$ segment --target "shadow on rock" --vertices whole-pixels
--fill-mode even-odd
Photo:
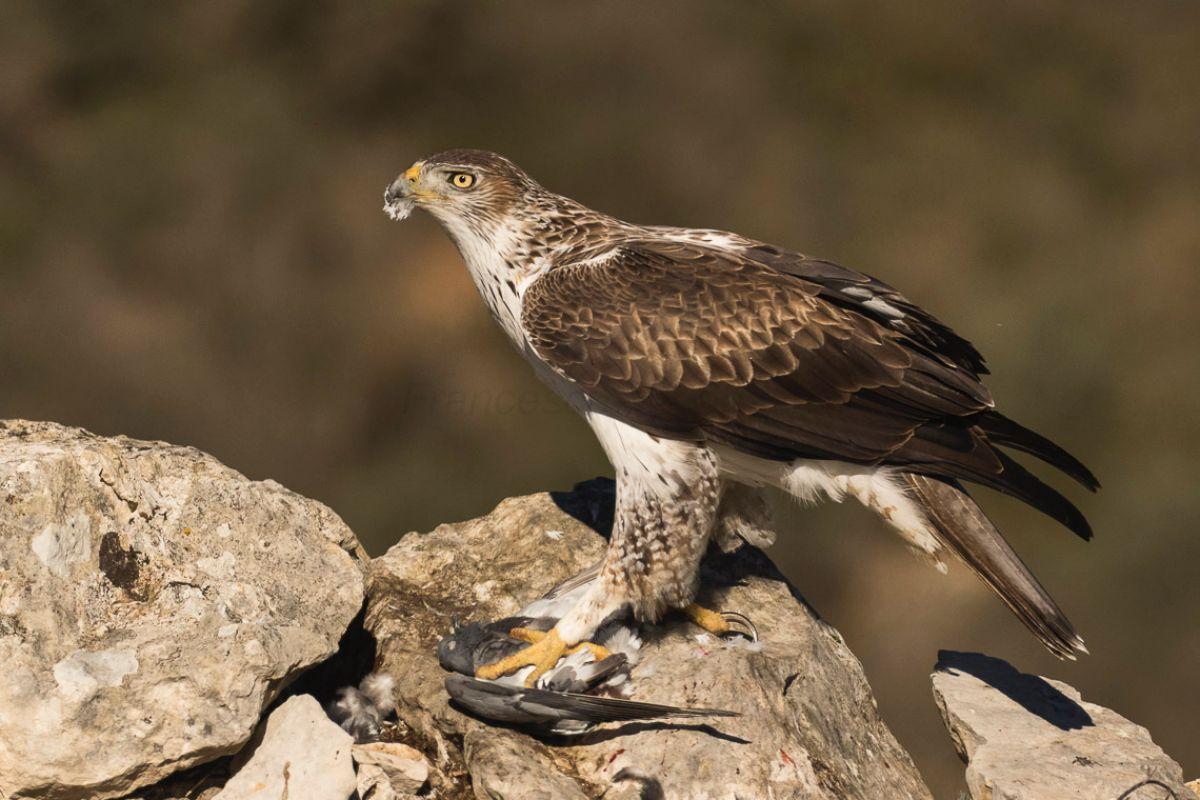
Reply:
[[[953,651],[940,651],[937,670],[950,670],[971,675],[1002,693],[1028,711],[1062,730],[1074,730],[1093,725],[1093,720],[1083,707],[1039,676],[1021,673],[1005,661],[977,653],[965,653]]]

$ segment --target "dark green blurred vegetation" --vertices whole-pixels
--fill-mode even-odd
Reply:
[[[990,383],[1004,411],[1068,446],[1099,473],[1106,489],[1094,498],[1070,488],[1098,530],[1088,546],[1015,502],[983,499],[1083,632],[1094,655],[1077,664],[1055,663],[992,596],[959,568],[945,579],[911,558],[878,522],[856,507],[784,512],[776,558],[864,661],[886,716],[940,795],[950,797],[962,774],[930,699],[927,676],[939,647],[983,650],[1067,681],[1146,726],[1193,778],[1200,772],[1200,501],[1192,471],[1200,445],[1200,320],[1200,5],[1190,2],[675,3],[243,2],[3,3],[0,18],[0,413],[196,445],[255,478],[272,478],[335,507],[376,554],[406,531],[480,514],[507,495],[565,486],[609,469],[589,431],[535,381],[487,316],[449,242],[427,217],[392,225],[380,211],[383,186],[418,156],[455,145],[503,151],[548,186],[632,221],[721,227],[853,265],[895,284],[980,346],[996,374]]]

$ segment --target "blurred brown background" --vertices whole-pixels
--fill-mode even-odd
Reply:
[[[940,578],[857,506],[785,512],[776,559],[863,659],[885,715],[940,795],[950,797],[962,774],[930,698],[927,675],[940,647],[982,650],[1067,681],[1146,726],[1193,778],[1200,774],[1199,500],[1195,484],[1200,328],[1200,4],[1179,2],[851,3],[329,3],[249,0],[198,4],[5,2],[0,15],[0,413],[196,445],[253,477],[270,477],[333,506],[376,554],[406,531],[483,513],[506,496],[560,486],[610,470],[588,429],[537,383],[491,322],[449,242],[427,217],[395,226],[380,211],[383,186],[418,156],[454,145],[503,151],[548,186],[632,221],[722,227],[853,265],[895,284],[972,339],[991,360],[994,393],[1007,413],[1064,443],[1097,471],[1106,487],[1096,498],[1070,488],[1098,530],[1089,546],[1014,501],[983,499],[1085,634],[1094,655],[1078,664],[1057,663],[962,569]]]

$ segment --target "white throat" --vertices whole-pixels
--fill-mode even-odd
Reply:
[[[479,293],[493,316],[516,346],[523,352],[527,350],[527,339],[520,324],[521,298],[523,291],[518,231],[511,225],[500,226],[490,240],[481,236],[458,220],[444,220],[447,230],[456,244]]]

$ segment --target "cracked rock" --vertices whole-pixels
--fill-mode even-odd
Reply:
[[[6,671],[0,686],[0,797],[103,798],[121,796],[180,770],[236,751],[249,739],[265,706],[301,671],[335,652],[340,636],[361,606],[363,552],[350,531],[332,511],[271,481],[254,482],[194,449],[119,437],[108,438],[50,423],[0,421],[0,660]]]

